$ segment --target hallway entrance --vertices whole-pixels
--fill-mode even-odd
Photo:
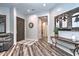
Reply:
[[[39,17],[39,38],[45,40],[47,43],[48,39],[47,30],[48,23],[47,19],[49,18],[46,16],[41,16],[43,17]]]

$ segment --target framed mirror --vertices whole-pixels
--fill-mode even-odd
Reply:
[[[0,33],[6,33],[6,15],[0,15]]]
[[[72,15],[72,28],[79,28],[79,12],[76,13]]]

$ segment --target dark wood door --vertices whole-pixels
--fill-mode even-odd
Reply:
[[[17,41],[25,40],[24,39],[24,35],[25,37],[24,32],[25,32],[24,29],[24,19],[17,17]]]

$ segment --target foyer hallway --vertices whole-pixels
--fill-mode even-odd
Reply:
[[[0,56],[69,56],[71,55],[67,53],[58,48],[53,46],[51,48],[50,44],[49,44],[43,40],[35,41],[25,40],[27,41],[24,40],[19,42],[18,43],[8,50],[9,51],[0,52]]]

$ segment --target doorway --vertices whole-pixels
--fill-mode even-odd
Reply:
[[[25,33],[24,28],[25,27],[24,24],[25,24],[24,21],[25,23],[24,19],[20,18],[21,17],[16,17],[17,21],[17,42],[25,39],[24,37],[25,37],[24,31]]]
[[[48,39],[48,35],[47,31],[48,21],[48,17],[46,16],[41,16],[43,17],[39,17],[39,38],[46,41],[47,43]]]

